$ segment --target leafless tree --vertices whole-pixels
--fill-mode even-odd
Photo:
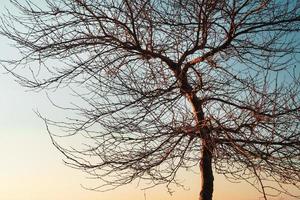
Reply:
[[[247,181],[260,191],[264,198],[282,193],[292,195],[288,189],[293,186],[299,192],[300,172],[300,111],[299,46],[300,16],[299,1],[253,0],[72,0],[47,0],[40,2],[12,0],[12,2],[18,9],[18,14],[8,11],[2,18],[1,34],[13,41],[22,55],[21,59],[2,61],[2,65],[13,74],[22,85],[35,89],[59,88],[69,86],[83,102],[66,109],[75,115],[65,121],[45,120],[54,145],[65,156],[67,165],[80,169],[101,180],[104,184],[93,189],[98,190],[109,189],[130,183],[137,179],[150,180],[152,185],[177,183],[175,176],[179,168],[190,168],[199,164],[202,182],[199,200],[211,200],[213,192],[213,169],[230,179]],[[54,133],[76,141],[80,136],[81,145],[76,144],[69,148],[51,131],[55,126],[64,130],[64,134]],[[29,68],[30,74],[20,73],[19,68]]]

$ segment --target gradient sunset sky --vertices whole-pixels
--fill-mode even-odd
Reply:
[[[0,156],[1,160],[0,169],[0,199],[3,200],[146,200],[194,200],[198,199],[199,188],[200,184],[200,175],[192,172],[182,172],[178,175],[178,179],[183,180],[187,188],[186,190],[179,188],[171,188],[176,192],[170,197],[165,186],[160,186],[144,191],[136,183],[122,187],[118,189],[104,193],[86,190],[80,185],[87,186],[97,186],[97,181],[87,179],[84,173],[68,167],[63,164],[62,160],[63,156],[55,149],[50,140],[42,120],[38,118],[34,111],[37,110],[49,117],[62,115],[60,112],[52,107],[47,99],[45,92],[38,93],[29,91],[17,84],[12,77],[6,74],[4,70],[0,68]],[[255,200],[262,196],[257,191],[245,183],[230,184],[223,176],[215,175],[214,200]],[[0,59],[11,58],[17,56],[17,50],[10,46],[10,41],[0,35]],[[9,8],[11,12],[15,12],[9,4],[9,0],[1,0],[0,11],[3,14],[5,7]],[[72,99],[65,99],[65,95],[58,101],[69,102]]]

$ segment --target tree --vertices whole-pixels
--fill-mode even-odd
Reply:
[[[300,172],[300,96],[298,60],[299,44],[296,37],[300,28],[299,1],[253,0],[208,1],[204,0],[131,0],[45,0],[46,7],[29,0],[23,3],[13,0],[12,2],[20,12],[20,16],[9,12],[2,19],[1,34],[14,41],[23,57],[19,59],[2,62],[6,69],[15,76],[22,85],[35,89],[45,89],[71,87],[77,96],[84,102],[65,109],[78,114],[62,122],[44,118],[54,145],[66,158],[66,163],[102,180],[105,184],[93,189],[104,189],[117,187],[139,179],[151,180],[153,185],[164,183],[176,183],[175,175],[179,168],[190,168],[199,164],[202,182],[199,200],[211,200],[213,193],[213,168],[216,173],[224,174],[227,178],[247,181],[261,192],[266,200],[268,196],[283,193],[292,195],[285,186],[299,188]],[[68,148],[50,131],[53,126],[61,128],[65,131],[67,138],[84,137],[84,144]],[[27,76],[17,70],[22,66],[29,69],[33,73]]]

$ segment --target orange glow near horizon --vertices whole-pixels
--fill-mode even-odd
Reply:
[[[0,187],[0,195],[1,199],[10,200],[66,200],[70,199],[75,200],[116,200],[121,198],[125,200],[169,200],[198,199],[200,180],[199,175],[191,172],[180,172],[178,177],[186,186],[186,190],[181,188],[173,187],[174,192],[172,196],[168,194],[166,187],[160,186],[144,191],[139,186],[138,188],[136,183],[122,187],[112,191],[104,192],[100,192],[90,191],[82,188],[80,184],[87,186],[95,186],[97,182],[86,178],[82,172],[67,167],[61,162],[62,157],[56,149],[52,145],[48,136],[43,130],[33,133],[28,130],[21,130],[19,129],[14,132],[6,132],[1,129],[0,148],[0,154],[2,161],[0,175],[1,180]],[[258,199],[262,196],[258,192],[247,184],[243,183],[231,183],[225,180],[224,176],[215,175],[214,200],[251,200]],[[273,199],[279,200],[278,197]]]

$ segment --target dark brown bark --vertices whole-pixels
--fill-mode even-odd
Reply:
[[[212,200],[213,190],[213,182],[214,180],[212,168],[212,153],[210,149],[211,148],[208,148],[204,140],[203,144],[202,155],[200,163],[200,169],[202,181],[200,194],[199,199],[200,200]]]
[[[198,128],[198,132],[200,133],[199,137],[201,138],[202,144],[202,148],[200,164],[200,169],[202,181],[201,189],[200,193],[199,200],[212,200],[213,190],[213,182],[214,180],[212,168],[212,152],[213,148],[211,145],[211,139],[210,132],[203,110],[202,106],[202,102],[193,90],[189,83],[188,84],[186,73],[190,65],[191,64],[187,64],[183,69],[178,77],[180,84],[181,93],[186,96],[192,107],[192,111]]]
[[[192,106],[194,114],[195,119],[200,130],[200,137],[202,140],[202,148],[200,164],[200,170],[202,182],[199,200],[212,200],[213,190],[213,182],[214,180],[212,168],[212,152],[213,148],[211,145],[211,140],[209,128],[205,119],[205,118],[200,99],[194,94],[192,95],[188,95],[188,98]]]

